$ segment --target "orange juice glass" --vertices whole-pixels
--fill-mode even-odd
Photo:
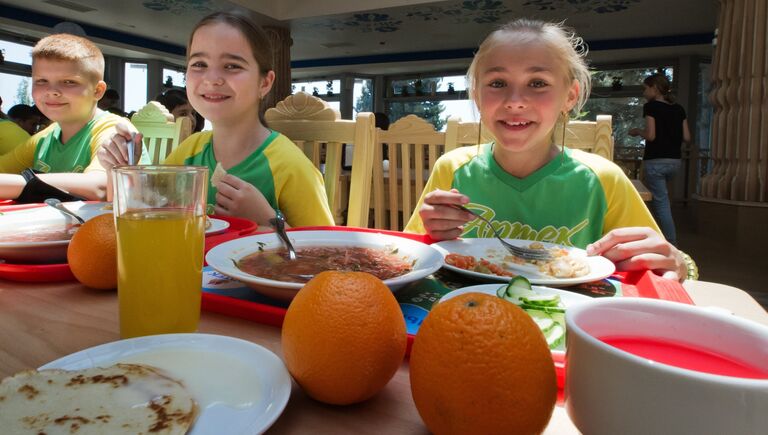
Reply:
[[[118,291],[120,322],[120,334],[122,338],[168,333],[194,332],[198,329],[201,297],[205,217],[208,176],[208,169],[203,166],[120,166],[113,169],[115,191],[114,206],[117,233]]]

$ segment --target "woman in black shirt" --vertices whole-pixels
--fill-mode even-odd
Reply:
[[[690,133],[683,107],[675,103],[672,96],[670,82],[664,74],[656,74],[645,78],[643,95],[648,102],[643,106],[644,129],[634,128],[629,131],[630,136],[642,136],[645,140],[645,145],[643,170],[645,183],[652,194],[651,209],[666,239],[672,244],[676,244],[676,233],[672,216],[667,185],[678,172],[681,165],[681,147],[683,142],[690,143]]]

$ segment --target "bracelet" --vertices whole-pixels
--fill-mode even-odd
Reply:
[[[686,279],[691,280],[699,280],[699,270],[697,265],[691,256],[681,250],[678,250],[682,256],[687,268],[687,274]]]

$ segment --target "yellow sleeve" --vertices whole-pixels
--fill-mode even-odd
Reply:
[[[54,129],[55,123],[52,123],[50,126],[30,137],[23,143],[17,146],[8,152],[0,156],[0,173],[20,174],[25,168],[32,168],[34,161],[34,156],[39,140],[50,133]]]
[[[461,148],[445,154],[438,158],[411,217],[403,232],[408,232],[422,234],[426,233],[419,211],[423,204],[426,194],[438,189],[443,190],[450,190],[452,186],[454,173],[457,167],[465,163],[468,157],[465,149]]]
[[[605,193],[607,206],[602,233],[605,234],[614,229],[628,227],[648,227],[661,234],[660,230],[650,212],[632,183],[620,167],[614,163],[599,156],[578,150],[572,150],[574,157],[591,168],[597,175]]]
[[[195,133],[188,137],[168,155],[162,163],[168,165],[185,165],[188,158],[201,152],[206,144],[210,142],[212,133],[211,131]]]
[[[335,225],[332,213],[328,204],[326,191],[321,173],[294,143],[281,134],[265,151],[270,163],[275,185],[275,193],[279,208],[285,216],[288,223],[293,227],[310,226],[328,226]]]
[[[6,154],[21,144],[27,141],[31,137],[28,133],[14,122],[9,120],[0,120],[0,155]]]
[[[100,118],[95,121],[91,131],[91,140],[90,144],[91,154],[91,163],[85,168],[84,173],[96,170],[101,171],[105,171],[98,159],[97,153],[101,144],[105,141],[109,141],[116,132],[115,126],[121,122],[131,123],[128,119],[109,113],[105,113]]]

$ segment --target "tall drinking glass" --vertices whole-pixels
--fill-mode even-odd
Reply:
[[[200,311],[208,168],[193,166],[120,166],[113,169],[115,192],[114,201],[117,235],[118,289],[120,320],[120,334],[122,338],[168,333],[195,332],[198,327]]]

